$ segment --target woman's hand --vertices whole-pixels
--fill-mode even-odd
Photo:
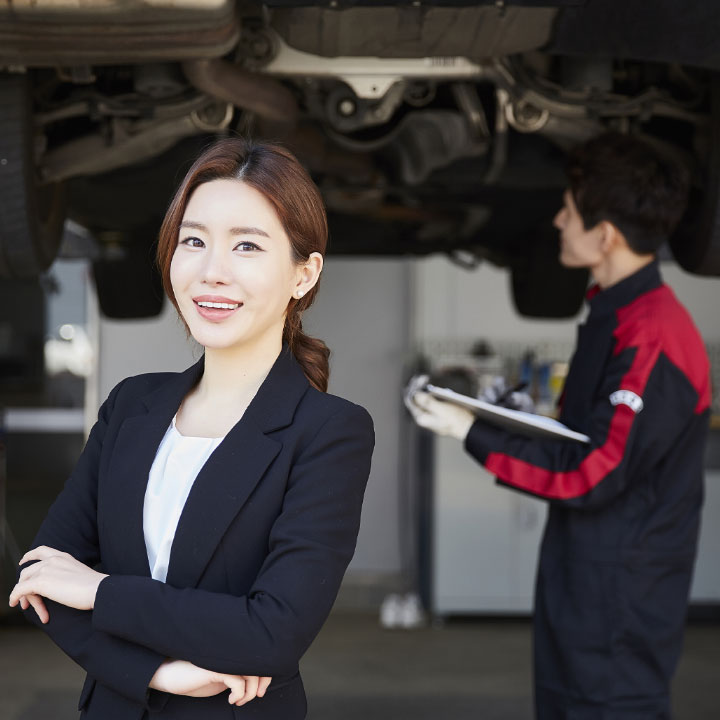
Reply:
[[[218,694],[227,689],[226,685],[212,672],[196,666],[187,661],[177,660],[166,660],[159,667],[149,683],[149,687],[176,695],[185,695],[193,697],[206,697]]]
[[[256,697],[263,697],[272,680],[272,677],[262,676],[236,676],[226,675],[226,685],[229,680],[233,680],[233,684],[227,684],[231,691],[229,697],[229,702],[237,706],[243,705]]]
[[[89,610],[93,609],[98,587],[100,583],[107,575],[94,571],[68,554],[46,546],[41,546],[26,553],[20,561],[20,565],[32,561],[38,561],[22,571],[18,581],[10,594],[9,605],[14,608],[19,603],[24,610],[31,606],[35,609],[41,621],[46,624],[49,620],[49,614],[42,598],[50,599],[66,606],[81,610]]]
[[[198,667],[189,662],[180,660],[167,660],[160,666],[151,680],[149,687],[173,694],[194,697],[206,697],[216,695],[229,689],[229,703],[238,706],[245,704],[257,697],[263,697],[271,681],[271,677],[241,676],[218,673]]]
[[[19,597],[19,603],[23,611],[28,609],[31,605],[42,622],[46,624],[49,620],[49,613],[41,596],[33,594]],[[10,602],[10,606],[13,607],[13,602],[11,597]]]

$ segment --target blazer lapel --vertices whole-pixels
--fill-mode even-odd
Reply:
[[[143,522],[144,499],[150,470],[160,443],[183,399],[202,374],[204,361],[202,357],[197,363],[184,372],[174,376],[154,391],[143,397],[142,402],[147,409],[146,413],[126,418],[120,427],[109,465],[102,535],[113,543],[112,564],[110,571],[131,575],[150,576],[150,571],[144,537]]]
[[[187,500],[177,527],[171,551],[167,582],[176,587],[195,587],[223,535],[281,449],[281,443],[267,435],[272,431],[291,424],[297,406],[308,387],[308,381],[286,345],[241,419],[218,446],[198,474]]]

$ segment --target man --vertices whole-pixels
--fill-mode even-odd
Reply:
[[[656,720],[670,717],[669,687],[681,650],[685,613],[695,554],[703,492],[703,459],[709,419],[710,395],[709,364],[703,343],[688,313],[661,279],[655,253],[674,229],[685,207],[686,185],[683,172],[658,157],[648,145],[613,132],[591,140],[571,155],[568,188],[554,223],[560,232],[560,261],[567,267],[589,267],[595,284],[588,293],[590,313],[579,329],[577,346],[560,403],[561,422],[591,437],[591,443],[523,437],[475,419],[467,410],[419,392],[409,404],[416,420],[423,427],[461,439],[468,452],[497,476],[499,483],[547,500],[550,504],[537,573],[534,619],[534,664],[536,717],[541,720]]]

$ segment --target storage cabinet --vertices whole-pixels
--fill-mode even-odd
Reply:
[[[720,516],[720,468],[706,471],[705,478],[705,497],[698,551],[693,581],[690,595],[691,603],[720,605],[720,562],[717,557],[720,549],[720,524],[716,521]],[[720,436],[716,435],[715,441],[720,440]]]
[[[480,613],[531,613],[537,553],[545,521],[546,507],[544,502],[497,486],[493,476],[467,454],[456,440],[439,436],[435,441],[433,483],[432,584],[431,595],[432,611],[437,616]]]

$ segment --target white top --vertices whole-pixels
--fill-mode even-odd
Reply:
[[[151,468],[144,500],[143,523],[145,543],[152,577],[165,583],[167,575],[170,553],[177,526],[186,501],[197,475],[211,454],[224,438],[185,437],[177,430],[174,418],[160,444]]]

